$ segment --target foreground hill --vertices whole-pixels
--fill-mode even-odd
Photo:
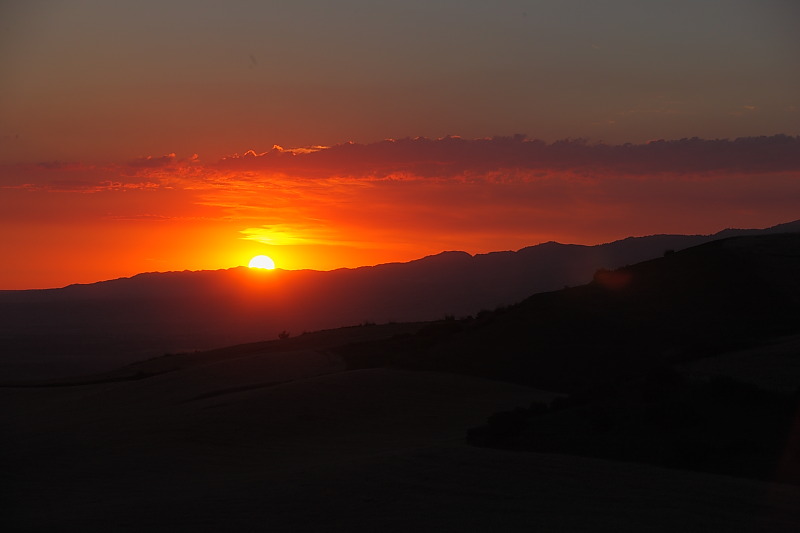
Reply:
[[[717,236],[662,235],[627,239],[597,246],[584,246],[547,243],[512,252],[500,252],[471,256],[463,252],[447,252],[407,263],[331,271],[255,271],[243,268],[216,271],[153,273],[87,285],[75,285],[59,289],[27,291],[0,291],[0,374],[6,379],[38,378],[97,371],[169,352],[185,352],[274,338],[283,330],[295,335],[302,332],[372,322],[438,320],[447,315],[460,317],[518,302],[531,294],[586,283],[598,268],[614,268],[660,256],[667,250],[679,250],[712,240]],[[720,235],[781,232],[800,228],[800,221],[763,230],[727,230]]]
[[[692,460],[746,432],[750,440],[727,447],[748,465],[753,446],[773,452],[775,439],[789,437],[796,411],[788,411],[785,392],[778,400],[759,391],[749,395],[682,385],[677,373],[736,376],[764,355],[775,368],[760,370],[759,384],[798,382],[791,375],[798,332],[800,234],[728,238],[614,271],[600,271],[588,285],[533,296],[516,305],[463,320],[348,327],[205,352],[165,355],[95,376],[0,386],[0,460],[3,471],[0,527],[12,531],[218,531],[223,530],[326,531],[671,531],[793,532],[800,529],[800,487],[793,478],[768,477],[770,454],[751,471],[732,472],[735,476],[685,470],[703,465],[665,461],[673,469],[649,465],[653,443],[671,459],[669,444],[687,437],[689,444],[725,428],[707,448],[684,447]],[[772,434],[775,422],[784,424],[782,434]],[[753,412],[758,426],[743,422]],[[797,449],[790,438],[786,458]],[[472,430],[489,420],[488,429]]]
[[[592,284],[533,296],[517,305],[483,315],[476,320],[443,322],[424,328],[414,335],[344,347],[340,352],[353,367],[384,365],[478,375],[571,393],[570,398],[549,404],[537,403],[494,414],[485,425],[469,431],[470,441],[479,445],[550,453],[554,452],[632,461],[800,484],[800,403],[800,233],[741,237],[720,240],[615,271],[598,270]]]
[[[467,446],[464,432],[496,410],[534,401],[548,401],[554,395],[517,385],[448,374],[380,369],[315,374],[304,378],[296,368],[292,382],[236,389],[231,372],[225,372],[227,390],[217,390],[214,380],[220,369],[212,363],[140,380],[101,384],[0,390],[0,426],[3,432],[0,527],[5,531],[151,531],[155,532],[276,531],[431,531],[521,532],[535,530],[577,532],[601,530],[671,532],[675,531],[794,532],[800,525],[800,488],[721,476],[544,453],[525,454]],[[271,382],[290,367],[272,371],[264,360],[252,368],[246,359],[233,367],[240,375]],[[319,363],[300,357],[305,368],[325,369]]]
[[[800,232],[761,236],[736,237],[715,241],[617,270],[599,270],[587,285],[534,295],[513,306],[484,313],[471,320],[443,322],[415,336],[382,344],[351,347],[345,356],[354,366],[394,364],[404,367],[464,372],[568,392],[578,392],[614,380],[621,381],[643,376],[654,369],[754,346],[776,337],[800,333]]]

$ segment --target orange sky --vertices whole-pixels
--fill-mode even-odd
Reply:
[[[518,0],[483,2],[409,0],[394,2],[299,0],[292,2],[229,1],[47,2],[7,0],[0,9],[0,289],[54,287],[152,271],[224,268],[244,264],[255,254],[270,254],[281,268],[327,269],[408,260],[454,248],[474,253],[518,248],[550,240],[590,244],[649,233],[711,233],[729,226],[763,227],[799,218],[797,137],[800,133],[799,3],[780,0],[675,0],[671,2]],[[649,143],[657,138],[684,142]]]
[[[796,219],[800,202],[800,137],[778,136],[727,141],[690,140],[619,146],[578,142],[544,143],[519,137],[488,139],[409,139],[291,151],[277,147],[260,154],[252,152],[211,162],[167,156],[145,157],[114,165],[64,164],[13,165],[3,169],[14,178],[4,186],[0,208],[4,262],[0,266],[4,289],[48,287],[127,276],[146,271],[214,269],[243,265],[256,254],[270,255],[281,269],[328,269],[408,260],[452,249],[478,253],[519,248],[551,240],[569,243],[595,244],[634,235],[661,233],[711,233],[730,227],[764,227]]]

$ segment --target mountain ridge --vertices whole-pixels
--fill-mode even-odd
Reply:
[[[221,270],[144,273],[132,277],[54,289],[0,292],[0,372],[6,379],[47,377],[98,371],[169,352],[202,350],[274,338],[284,331],[290,334],[367,323],[410,322],[467,316],[518,302],[530,295],[587,283],[598,268],[617,268],[715,239],[715,235],[693,236],[668,235],[630,238],[594,246],[545,243],[520,249],[473,255],[459,251],[444,252],[407,262],[329,271],[301,270],[256,271],[243,267]],[[740,230],[759,233],[781,232],[800,226],[798,221],[762,230]]]
[[[373,347],[345,354],[357,367],[389,363],[405,368],[463,372],[512,381],[550,390],[573,392],[593,387],[599,383],[643,375],[663,365],[670,365],[749,347],[780,336],[800,334],[800,279],[800,233],[730,237],[615,270],[598,270],[590,283],[572,288],[534,294],[515,305],[487,313],[470,322],[461,321],[431,332],[430,342],[395,346],[394,351]]]
[[[664,529],[683,529],[698,516],[727,509],[725,530],[747,518],[743,531],[795,531],[800,520],[796,503],[800,488],[797,430],[800,326],[800,232],[725,238],[617,269],[598,269],[587,284],[531,295],[516,304],[460,319],[450,317],[431,322],[355,326],[203,352],[168,354],[99,375],[61,380],[0,384],[4,455],[11,458],[5,471],[16,496],[12,519],[50,525],[68,522],[98,526],[98,515],[142,530],[173,523],[176,516],[197,518],[197,512],[238,516],[245,507],[252,522],[273,524],[288,503],[304,512],[312,505],[354,505],[359,520],[367,510],[382,515],[396,501],[406,516],[408,495],[426,491],[420,501],[443,494],[455,497],[456,516],[487,501],[500,501],[486,522],[496,531],[498,518],[515,502],[514,514],[529,511],[523,531],[542,521],[542,508],[563,505],[550,523],[559,525],[591,485],[591,494],[616,493],[599,503],[624,502],[612,512],[626,517],[647,482],[660,487],[641,502],[651,506],[639,530],[662,522],[664,506],[698,502],[697,486],[707,489],[690,517]],[[81,509],[65,498],[65,487],[86,501]],[[773,389],[768,373],[780,375],[783,389]],[[57,511],[42,519],[41,500]],[[757,382],[748,375],[747,367],[760,369]],[[628,479],[629,492],[619,493],[621,478]],[[592,482],[597,466],[608,473]],[[438,529],[453,526],[449,516]]]
[[[768,233],[800,232],[800,219],[761,229],[751,228],[727,228],[711,234],[655,234],[640,236],[629,236],[621,239],[590,245],[549,241],[523,247],[516,250],[499,250],[475,254],[460,250],[447,250],[403,262],[392,262],[352,267],[343,267],[330,270],[303,269],[291,270],[276,268],[275,270],[287,272],[330,272],[355,271],[393,265],[403,265],[419,263],[446,257],[466,256],[473,259],[504,254],[518,254],[564,247],[572,247],[584,249],[614,247],[626,243],[658,240],[659,245],[673,243],[679,246],[689,247],[685,244],[691,242],[690,246],[696,245],[695,241],[715,240],[732,236]],[[129,280],[156,275],[166,275],[213,272],[223,272],[247,269],[244,265],[220,269],[154,271],[142,272],[128,276],[85,283],[74,283],[61,287],[26,289],[0,289],[0,294],[39,291],[55,291],[75,287],[83,287],[124,280]]]

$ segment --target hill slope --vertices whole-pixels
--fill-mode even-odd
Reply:
[[[467,321],[442,322],[425,327],[415,335],[342,347],[339,352],[352,368],[384,365],[470,374],[572,393],[568,399],[550,405],[538,403],[491,415],[486,425],[468,432],[471,443],[540,452],[577,454],[800,484],[800,429],[798,425],[800,381],[800,233],[776,235],[739,237],[720,240],[615,271],[601,270],[587,286],[534,295],[517,305]]]
[[[387,343],[349,347],[345,356],[352,365],[392,364],[406,367],[465,372],[530,384],[552,390],[577,391],[611,380],[624,380],[643,375],[652,369],[751,346],[778,336],[800,334],[800,233],[732,238],[716,241],[614,271],[599,270],[590,284],[532,296],[518,304],[468,320],[445,322],[412,336]]]
[[[6,378],[37,378],[102,370],[168,352],[191,351],[273,338],[283,330],[293,333],[372,322],[436,320],[448,315],[459,317],[517,302],[531,294],[588,282],[598,267],[613,268],[662,255],[665,250],[678,250],[715,239],[711,236],[676,236],[663,235],[628,239],[593,247],[547,243],[512,252],[499,252],[474,256],[461,252],[447,252],[407,263],[331,271],[254,271],[244,268],[217,271],[153,273],[93,284],[38,291],[0,291],[0,373]],[[725,230],[729,232],[776,232],[794,228],[799,222],[762,230]]]
[[[270,530],[391,531],[529,531],[537,528],[562,531],[797,531],[800,526],[799,486],[569,455],[574,453],[640,460],[633,452],[664,444],[663,431],[641,432],[641,414],[656,415],[654,424],[679,437],[703,437],[720,426],[693,422],[682,407],[699,399],[705,389],[680,389],[671,397],[669,381],[647,382],[666,365],[690,365],[716,353],[713,368],[719,372],[721,352],[749,345],[751,357],[763,341],[798,332],[800,234],[725,239],[614,271],[600,271],[589,285],[534,295],[519,304],[471,319],[344,328],[208,352],[163,356],[92,378],[0,387],[4,507],[0,522],[7,530],[172,531]],[[488,419],[503,430],[517,428],[521,441],[484,434],[484,443],[503,446],[539,450],[527,453],[467,446],[467,430]],[[728,395],[700,416],[715,416],[734,405],[737,411],[722,417],[735,423],[744,409],[758,413],[781,405],[758,393],[741,402]],[[526,417],[537,409],[508,411],[516,406],[565,404],[564,410],[549,409],[531,426]],[[574,395],[566,399],[523,383],[549,384]],[[632,385],[642,384],[651,412],[643,410]],[[524,421],[521,425],[491,414],[500,410]],[[727,443],[728,432],[698,455]],[[771,429],[771,422],[758,415],[756,428]],[[601,403],[569,404],[581,395]]]

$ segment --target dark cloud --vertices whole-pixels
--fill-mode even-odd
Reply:
[[[346,143],[305,153],[277,148],[261,154],[250,151],[243,155],[226,158],[218,163],[224,168],[262,170],[318,177],[329,175],[361,177],[382,177],[405,173],[426,177],[446,177],[473,173],[482,174],[501,169],[516,169],[625,174],[732,172],[740,173],[800,171],[800,137],[783,135],[709,140],[696,138],[675,140],[661,140],[640,144],[613,145],[570,139],[550,143],[529,139],[523,135],[481,139],[465,139],[458,137],[447,137],[438,139],[410,138],[366,144]]]

